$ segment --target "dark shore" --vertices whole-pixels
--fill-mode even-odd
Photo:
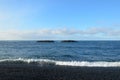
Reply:
[[[5,64],[5,65],[0,64],[0,80],[120,80],[120,68],[114,67],[103,68],[97,67],[99,68],[91,67],[73,67],[57,66],[39,66],[23,65],[9,65]]]

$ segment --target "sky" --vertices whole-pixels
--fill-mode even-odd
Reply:
[[[66,39],[77,40],[120,40],[120,0],[0,0],[0,40],[62,40]]]

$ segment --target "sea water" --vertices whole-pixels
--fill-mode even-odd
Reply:
[[[17,63],[24,62],[28,64],[32,63],[36,63],[41,65],[46,64],[51,64],[65,66],[79,66],[96,67],[120,67],[120,41],[86,41],[68,42],[63,42],[59,41],[51,42],[46,42],[28,41],[0,41],[0,63],[14,62]]]

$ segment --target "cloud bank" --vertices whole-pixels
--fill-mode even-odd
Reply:
[[[119,40],[120,38],[120,29],[116,29],[104,28],[96,28],[80,29],[69,29],[63,28],[65,29],[47,29],[31,30],[14,30],[0,31],[0,40],[32,40],[36,39],[34,40],[39,39],[76,39],[80,40],[85,39],[85,40],[94,39],[92,40],[97,39],[115,39]]]

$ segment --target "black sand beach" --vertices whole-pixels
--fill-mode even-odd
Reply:
[[[36,66],[25,64],[27,65],[17,65],[19,64],[13,65],[15,64],[10,65],[4,64],[0,64],[0,80],[120,80],[120,68],[111,67],[105,68],[101,67],[103,68],[98,67],[94,68],[96,67],[76,67],[54,66]]]

